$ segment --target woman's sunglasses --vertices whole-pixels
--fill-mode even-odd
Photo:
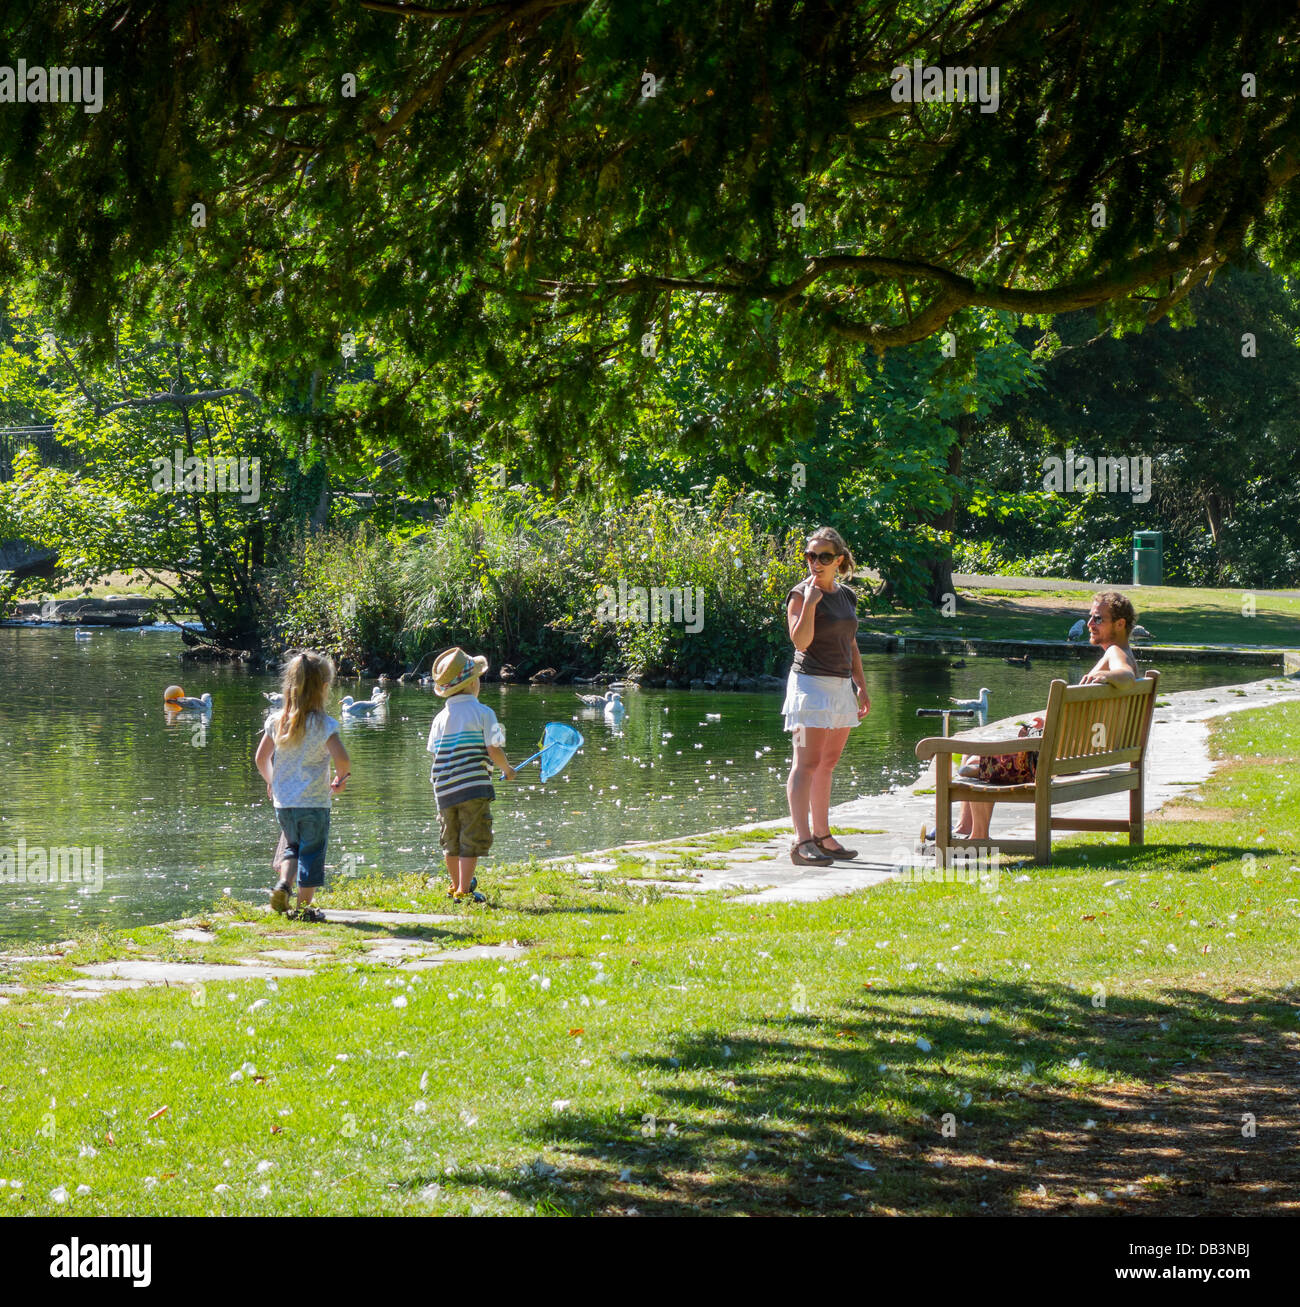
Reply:
[[[838,555],[828,552],[816,553],[818,552],[805,551],[805,559],[811,562],[814,561],[822,565],[828,565],[835,560]]]

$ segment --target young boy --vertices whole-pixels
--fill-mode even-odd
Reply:
[[[512,781],[516,773],[504,754],[505,733],[492,710],[478,701],[480,679],[489,666],[486,658],[470,656],[455,646],[435,659],[432,676],[435,692],[449,702],[432,723],[426,750],[433,755],[431,778],[439,811],[440,840],[451,881],[448,897],[484,903],[486,897],[476,889],[475,869],[478,858],[488,853],[493,841],[490,805],[495,796],[489,763],[495,764]]]

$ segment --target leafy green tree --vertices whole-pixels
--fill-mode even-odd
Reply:
[[[0,360],[0,386],[11,399],[52,421],[58,441],[77,452],[78,470],[44,464],[31,449],[16,457],[13,480],[0,484],[0,527],[5,533],[57,551],[63,575],[80,584],[117,570],[138,572],[170,594],[173,613],[195,613],[206,629],[202,637],[187,632],[187,641],[250,648],[257,628],[256,571],[264,560],[268,528],[272,525],[278,447],[259,418],[257,398],[242,388],[223,385],[221,357],[188,355],[156,333],[140,329],[120,335],[111,369],[86,364],[48,330],[31,304],[12,303]]]
[[[910,346],[952,327],[958,313],[1052,314],[1099,307],[1123,324],[1159,321],[1250,238],[1277,267],[1296,266],[1295,182],[1300,168],[1295,8],[1191,0],[1075,5],[1059,0],[919,0],[909,5],[756,0],[694,5],[648,0],[510,0],[430,6],[370,0],[233,0],[195,19],[173,0],[80,0],[4,14],[4,48],[63,51],[106,76],[102,111],[42,103],[11,103],[0,117],[0,271],[11,278],[32,269],[56,331],[110,357],[115,313],[150,313],[189,343],[221,339],[239,360],[239,382],[271,399],[267,421],[348,457],[400,450],[412,477],[451,482],[480,448],[561,489],[586,459],[615,462],[626,431],[652,426],[665,441],[681,433],[663,402],[662,359],[679,306],[713,305],[712,333],[739,388],[808,384],[828,366],[847,383],[861,349]],[[958,99],[930,100],[903,80],[916,64],[980,72]],[[334,386],[346,337],[364,341],[368,373]]]
[[[974,445],[990,485],[1007,500],[1019,500],[1020,528],[1007,524],[1008,554],[1040,552],[1044,539],[1054,539],[1063,565],[1097,580],[1124,577],[1134,528],[1164,529],[1169,572],[1177,579],[1204,584],[1294,584],[1300,569],[1300,337],[1300,297],[1294,285],[1256,261],[1243,270],[1229,269],[1188,298],[1196,321],[1189,325],[1161,324],[1119,339],[1098,331],[1091,314],[1065,315],[1055,321],[1052,356],[1043,363],[1043,387],[1013,399],[977,432]],[[1149,499],[1110,494],[1089,495],[1084,513],[1044,493],[1044,459],[1067,453],[1152,460]],[[989,523],[970,523],[986,535]]]

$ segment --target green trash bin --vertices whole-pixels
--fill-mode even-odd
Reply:
[[[1163,574],[1163,533],[1155,531],[1140,531],[1134,533],[1133,568],[1133,585],[1157,585],[1161,583]]]

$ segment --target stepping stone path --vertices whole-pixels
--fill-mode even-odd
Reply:
[[[304,932],[280,931],[261,934],[256,942],[267,940],[294,941],[297,947],[268,948],[255,955],[220,963],[165,961],[145,956],[90,963],[74,968],[82,979],[58,982],[45,987],[45,991],[68,998],[96,998],[113,991],[163,985],[186,987],[202,983],[254,979],[284,979],[316,975],[316,965],[341,961],[337,941]],[[527,951],[520,945],[474,945],[458,948],[439,948],[441,941],[420,935],[384,933],[363,941],[365,962],[390,964],[403,971],[418,971],[460,962],[515,959]],[[364,926],[424,928],[459,922],[462,918],[454,914],[328,909],[327,923]],[[175,940],[197,944],[216,943],[218,932],[192,924],[172,923],[183,928],[170,931]],[[5,964],[57,961],[59,954],[55,951],[48,954],[0,957]],[[16,983],[0,986],[0,995],[26,993],[31,988]],[[255,924],[243,921],[224,921],[221,930]],[[341,957],[353,962],[358,955],[348,952]],[[66,948],[75,947],[75,941],[67,941]]]

